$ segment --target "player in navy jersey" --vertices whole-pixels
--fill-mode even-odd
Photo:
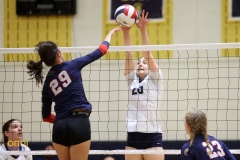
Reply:
[[[126,150],[135,150],[139,149],[156,150],[163,150],[162,141],[162,128],[158,108],[160,105],[163,89],[163,80],[162,73],[158,65],[155,61],[150,51],[143,51],[143,56],[138,61],[136,68],[133,60],[133,56],[132,52],[126,52],[125,69],[124,74],[128,83],[129,91],[128,95],[129,95],[127,119],[127,143]],[[139,20],[136,24],[140,31],[143,45],[149,45],[149,38],[147,32],[147,23],[151,20],[146,17],[148,17],[148,13],[143,10],[142,15],[138,14]],[[134,155],[125,155],[125,160],[164,160],[164,154],[144,154]],[[122,29],[124,40],[124,45],[128,46],[131,45],[130,32],[129,34],[130,28],[128,27],[122,27]]]
[[[185,119],[185,127],[186,133],[190,136],[190,140],[185,143],[182,147],[181,152],[181,160],[236,160],[235,158],[230,152],[226,145],[221,141],[213,137],[214,136],[207,135],[207,118],[205,114],[201,111],[197,109],[194,108],[186,114]]]
[[[81,74],[83,67],[100,58],[107,53],[113,33],[120,29],[116,27],[108,33],[105,39],[95,51],[85,56],[77,58],[69,62],[65,62],[62,53],[54,42],[49,41],[39,42],[36,46],[36,50],[41,58],[39,62],[29,61],[27,65],[29,75],[36,80],[37,85],[43,83],[43,79],[42,68],[43,70],[42,62],[51,67],[44,82],[42,93],[42,117],[44,122],[54,123],[52,137],[53,145],[60,160],[87,160],[90,146],[91,132],[89,117],[92,109],[92,105],[88,101],[85,95]],[[56,118],[51,112],[52,102],[56,102],[54,108],[56,114]]]

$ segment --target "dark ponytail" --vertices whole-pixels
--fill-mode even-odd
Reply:
[[[39,42],[36,46],[35,51],[38,52],[39,55],[41,60],[37,62],[35,62],[32,60],[29,61],[27,65],[27,67],[29,71],[27,72],[32,78],[29,79],[36,79],[36,82],[37,86],[40,82],[42,85],[43,81],[43,72],[42,74],[43,67],[42,62],[43,62],[48,66],[53,66],[55,63],[56,58],[56,54],[59,50],[57,46],[54,42],[48,41],[41,41],[43,42]]]
[[[42,85],[43,81],[43,77],[44,78],[42,74],[43,67],[42,62],[42,60],[38,61],[39,62],[35,62],[31,60],[30,60],[27,65],[27,67],[29,71],[26,72],[33,78],[29,78],[32,79],[36,79],[36,84],[38,85],[40,82]]]

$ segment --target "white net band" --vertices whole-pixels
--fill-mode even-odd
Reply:
[[[164,154],[177,155],[181,154],[181,151],[179,150],[90,150],[89,153],[91,155],[98,155],[102,154],[109,155],[117,155],[134,154]],[[49,151],[44,150],[40,150],[38,151],[0,151],[0,155],[56,155],[56,151],[52,150],[47,150]],[[229,151],[233,154],[240,154],[240,150],[231,150]]]
[[[240,48],[240,43],[209,43],[207,44],[182,44],[162,45],[147,45],[119,46],[110,46],[109,51],[108,49],[109,52],[118,51],[145,51],[152,50],[150,51],[167,50],[190,50],[209,49],[221,49]],[[97,48],[99,46],[89,46],[87,47],[59,47],[59,49],[63,52],[90,52]],[[34,48],[0,48],[0,53],[29,53],[34,52]]]

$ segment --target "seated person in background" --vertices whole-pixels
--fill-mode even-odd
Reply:
[[[5,122],[2,128],[3,137],[4,141],[3,144],[0,145],[0,151],[31,151],[29,147],[26,145],[28,145],[28,141],[27,143],[22,139],[23,135],[23,133],[22,124],[20,120],[14,119],[8,120],[10,121]],[[32,160],[32,155],[0,155],[0,160]],[[22,143],[24,142],[25,144]]]
[[[112,156],[108,156],[103,159],[105,160],[115,160]]]
[[[58,159],[57,155],[52,155],[48,154],[50,155],[44,155],[38,158],[37,160],[58,160]],[[45,150],[54,150],[53,146],[51,145],[49,145],[45,147]]]
[[[181,160],[232,160],[236,160],[235,158],[230,152],[226,145],[221,141],[212,136],[208,135],[207,134],[207,118],[205,114],[201,111],[197,109],[194,108],[185,115],[185,128],[186,132],[190,137],[190,139],[182,146],[181,153]]]

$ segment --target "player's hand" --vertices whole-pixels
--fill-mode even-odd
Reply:
[[[111,35],[116,32],[120,30],[120,28],[118,27],[116,27],[110,31],[109,34]]]
[[[141,30],[145,30],[146,28],[147,23],[151,20],[147,18],[148,16],[148,12],[145,13],[145,9],[144,11],[143,9],[142,14],[141,16],[139,12],[138,13],[138,22],[136,23],[137,27]]]
[[[129,31],[131,28],[132,27],[126,27],[119,24],[118,24],[116,20],[114,21],[119,25],[119,29],[120,27],[122,31],[125,32]]]
[[[127,27],[121,26],[121,30],[124,32],[129,32],[131,28],[132,27]]]
[[[110,41],[109,37],[110,37],[116,32],[120,30],[120,28],[119,27],[115,27],[115,28],[111,30],[108,34],[106,38],[107,41]]]

